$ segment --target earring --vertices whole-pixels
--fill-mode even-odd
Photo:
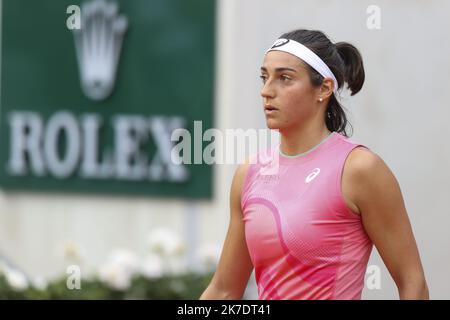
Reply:
[[[320,103],[321,102],[323,101],[323,98],[320,98],[318,99]]]

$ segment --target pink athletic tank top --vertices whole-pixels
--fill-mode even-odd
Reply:
[[[345,204],[341,189],[341,176],[346,158],[355,147],[363,146],[336,132],[332,132],[316,146],[303,154],[289,157],[281,153],[278,145],[257,155],[262,161],[250,161],[241,196],[241,202],[247,247],[255,269],[255,276],[258,287],[259,299],[361,299],[365,273],[373,245],[362,225],[361,216],[352,212]]]

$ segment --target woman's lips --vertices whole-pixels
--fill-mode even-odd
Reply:
[[[264,109],[266,115],[270,115],[278,111],[279,110],[275,107],[270,105],[266,105],[265,104]]]

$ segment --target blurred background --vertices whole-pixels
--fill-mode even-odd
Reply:
[[[22,297],[153,298],[196,298],[206,286],[220,254],[229,222],[229,192],[236,163],[209,165],[198,159],[191,164],[173,165],[170,150],[176,142],[170,141],[172,130],[182,128],[191,133],[192,145],[206,129],[265,129],[265,120],[261,104],[259,70],[265,50],[284,32],[300,28],[322,30],[334,42],[345,41],[354,44],[363,56],[367,79],[360,93],[353,97],[344,91],[341,99],[353,128],[352,139],[366,145],[383,158],[399,181],[423,263],[432,299],[450,299],[450,212],[448,201],[450,190],[449,100],[450,66],[450,44],[448,40],[450,2],[443,0],[364,1],[222,0],[120,0],[53,1],[2,0],[1,4],[0,161],[0,274],[0,298]],[[381,279],[375,287],[368,280],[362,299],[398,299],[397,289],[375,248],[368,264]],[[253,274],[245,294],[246,299],[258,298]],[[194,121],[201,121],[202,129],[195,128]],[[200,139],[199,148],[209,145]]]

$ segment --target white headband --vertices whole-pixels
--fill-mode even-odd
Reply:
[[[312,51],[308,48],[302,44],[296,41],[289,39],[280,38],[276,40],[272,46],[265,52],[274,51],[272,50],[283,51],[289,53],[299,58],[308,64],[325,78],[331,78],[334,83],[334,93],[336,93],[338,89],[338,83],[334,75],[329,68],[323,61],[323,60]]]

